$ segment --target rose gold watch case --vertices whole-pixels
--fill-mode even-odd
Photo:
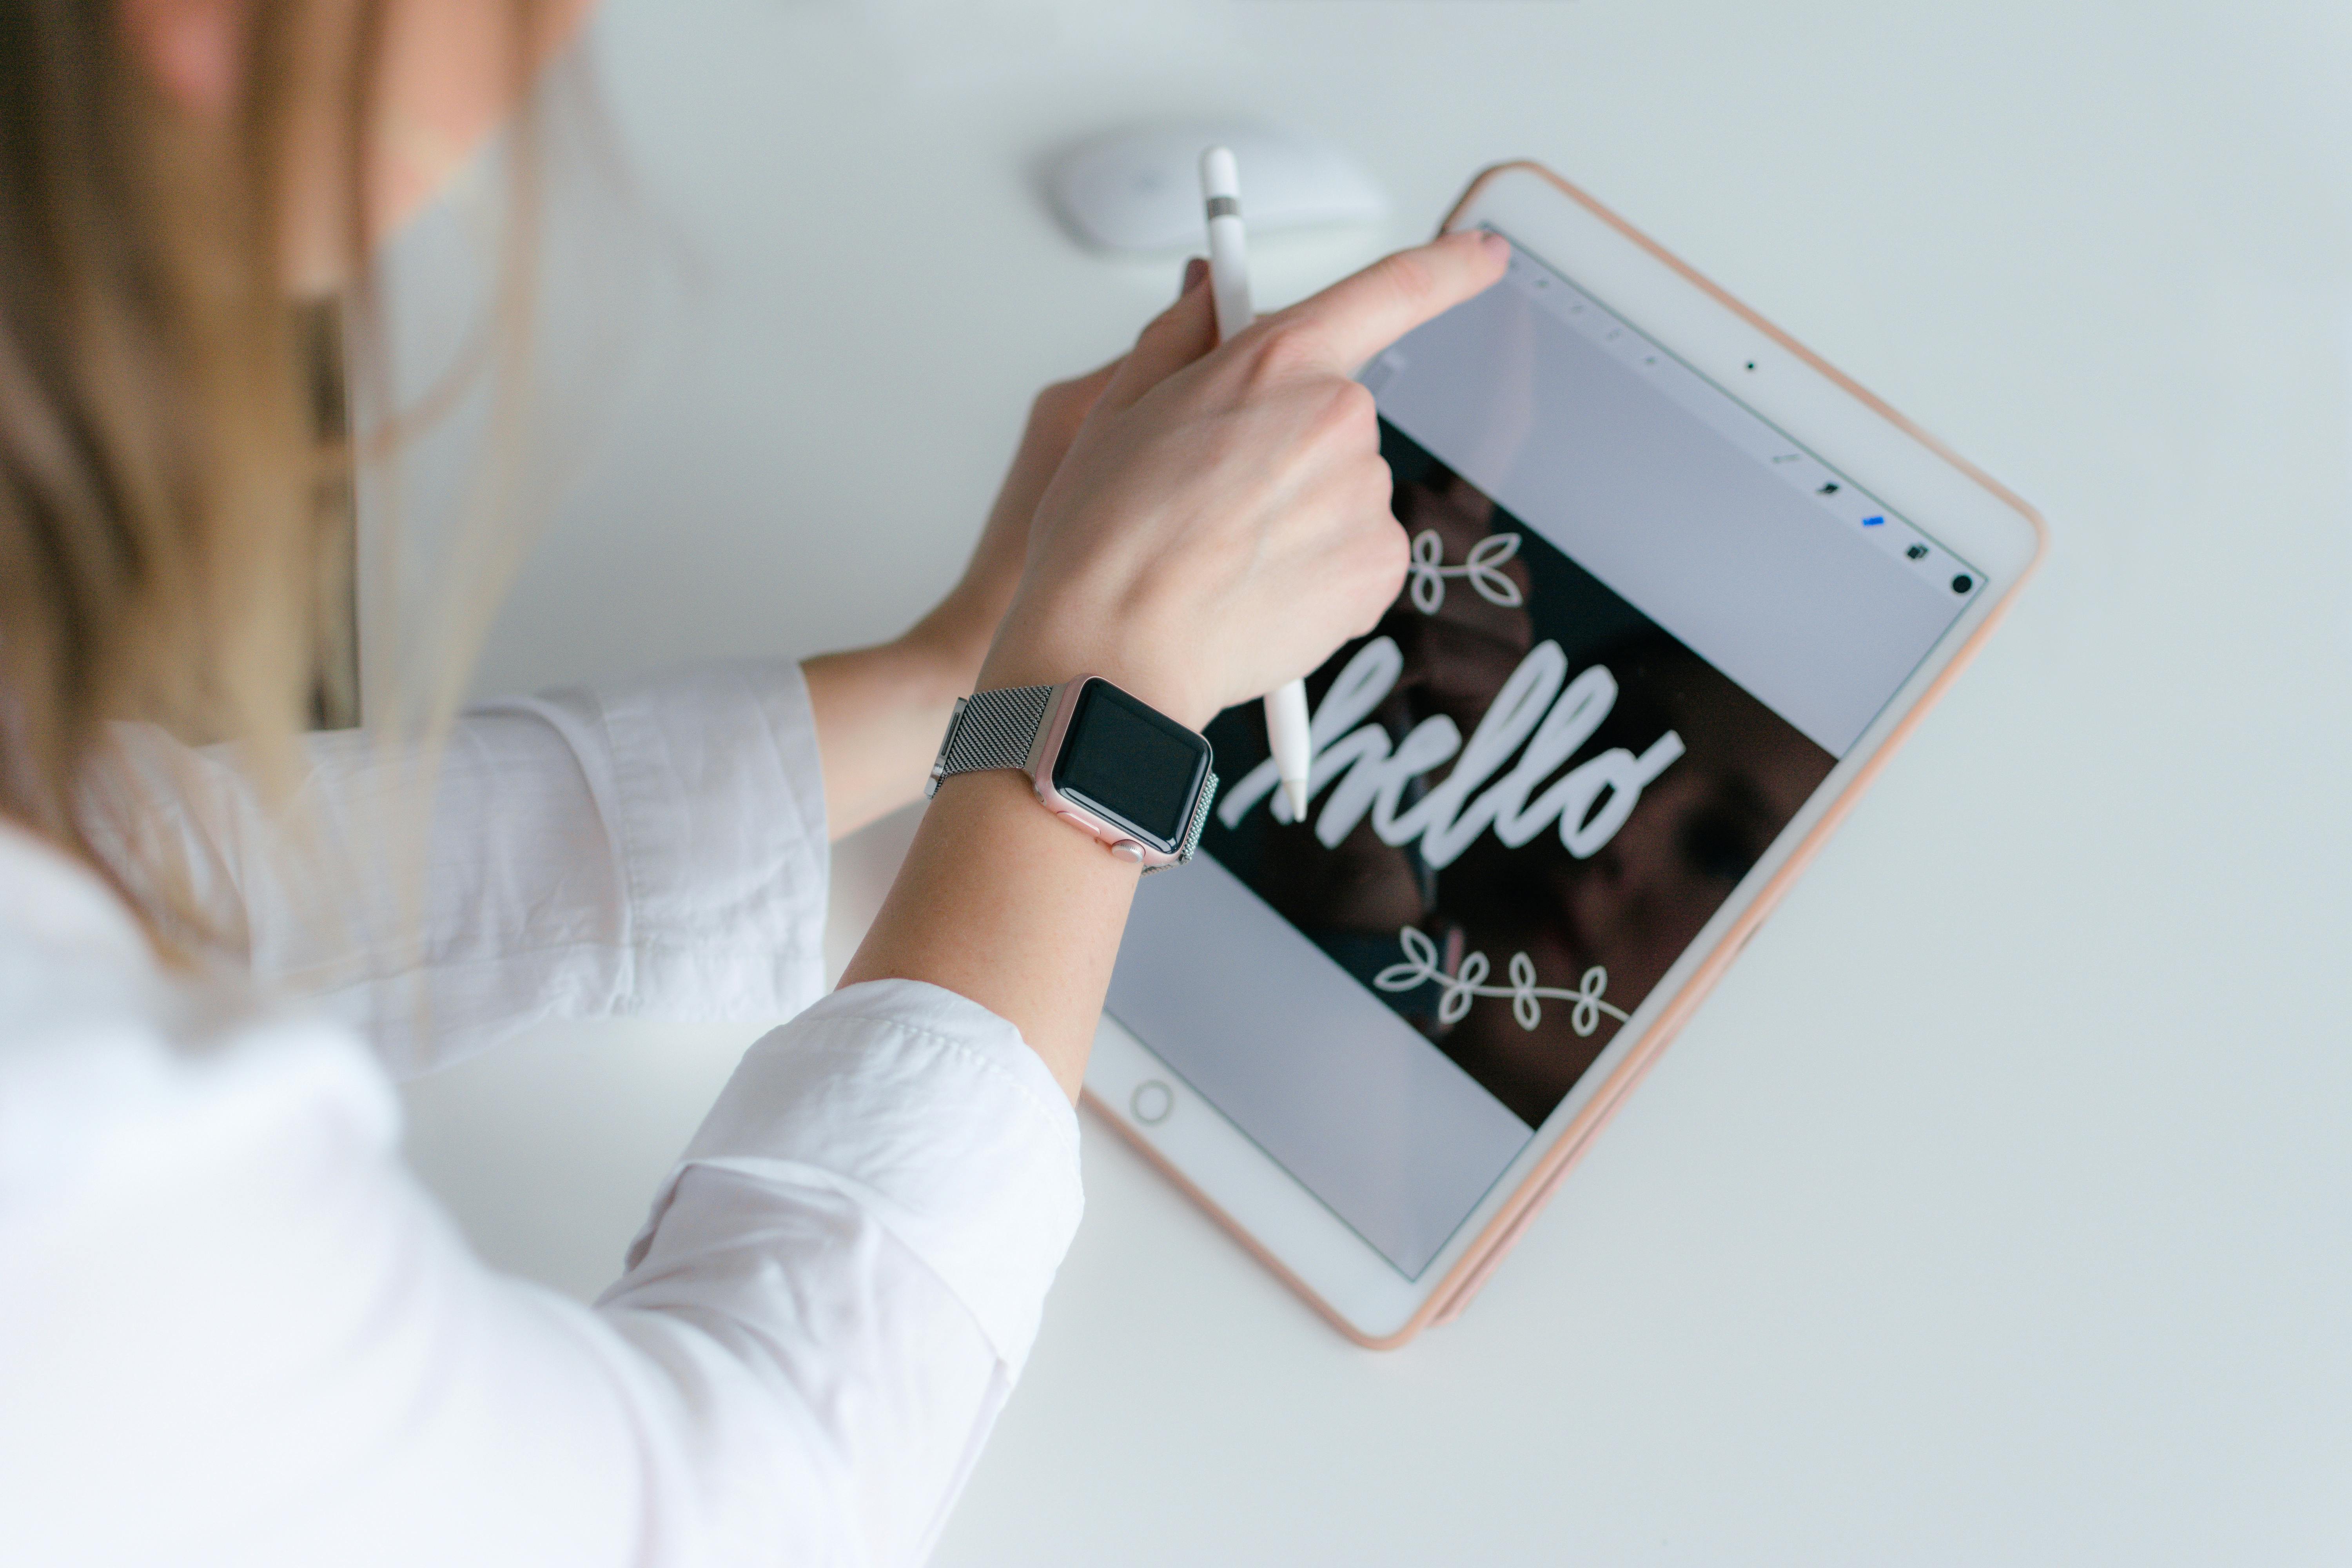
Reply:
[[[1034,739],[1024,768],[1041,802],[1070,826],[1097,838],[1115,856],[1150,869],[1180,865],[1179,852],[1162,851],[1086,804],[1061,793],[1053,784],[1054,763],[1058,759],[1084,686],[1100,677],[1082,675],[1056,686],[1045,719]]]
[[[1347,1338],[1369,1349],[1392,1349],[1462,1313],[1571,1168],[1652,1067],[1896,751],[1982,647],[2046,552],[2048,529],[2041,515],[2024,500],[1564,179],[1529,160],[1494,164],[1475,176],[1439,227],[1452,231],[1491,183],[1513,174],[1539,178],[1953,468],[2030,526],[2034,542],[2031,559],[1789,854],[1779,868],[1706,952],[1703,961],[1565,1126],[1549,1135],[1549,1146],[1403,1323],[1391,1333],[1366,1333],[1228,1214],[1120,1112],[1089,1089],[1084,1099],[1141,1154],[1215,1217],[1246,1248]]]

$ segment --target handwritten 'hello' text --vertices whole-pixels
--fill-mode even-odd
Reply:
[[[1619,687],[1606,667],[1593,666],[1567,681],[1568,658],[1557,642],[1547,640],[1532,648],[1500,690],[1465,745],[1455,722],[1443,714],[1425,718],[1397,742],[1378,721],[1360,723],[1388,696],[1403,670],[1403,656],[1392,638],[1370,640],[1339,674],[1311,720],[1310,796],[1330,790],[1314,830],[1326,847],[1336,847],[1369,813],[1375,834],[1391,847],[1420,841],[1422,856],[1433,868],[1450,865],[1489,826],[1506,847],[1522,847],[1556,822],[1562,845],[1579,859],[1597,854],[1630,816],[1643,789],[1685,752],[1683,741],[1671,729],[1638,755],[1622,747],[1601,752],[1536,793],[1598,730],[1616,702]],[[1269,795],[1276,821],[1293,820],[1270,758],[1244,777],[1219,805],[1219,818],[1229,829]],[[1446,778],[1408,807],[1402,803],[1410,784],[1459,754]],[[1471,798],[1517,752],[1519,762],[1475,800]]]

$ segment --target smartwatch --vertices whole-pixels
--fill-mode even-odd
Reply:
[[[1013,768],[1029,774],[1040,802],[1071,826],[1105,844],[1113,856],[1152,871],[1189,862],[1197,847],[1217,784],[1211,742],[1100,677],[1082,676],[1059,685],[987,690],[958,700],[926,786],[927,799],[948,775],[974,771]]]

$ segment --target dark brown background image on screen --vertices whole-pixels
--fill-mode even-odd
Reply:
[[[1264,797],[1233,823],[1214,816],[1202,845],[1368,988],[1385,972],[1392,988],[1373,991],[1531,1126],[1556,1106],[1681,953],[1831,770],[1834,758],[1385,422],[1382,446],[1396,475],[1394,508],[1428,570],[1421,571],[1370,637],[1345,647],[1307,682],[1317,705],[1370,642],[1387,637],[1402,661],[1392,684],[1367,716],[1395,743],[1435,715],[1446,716],[1466,741],[1513,676],[1548,642],[1566,655],[1565,684],[1598,665],[1615,681],[1616,700],[1586,741],[1533,786],[1535,795],[1612,748],[1641,756],[1671,731],[1683,750],[1642,785],[1630,815],[1589,855],[1573,854],[1557,823],[1513,848],[1491,828],[1430,854],[1431,838],[1387,842],[1370,812],[1328,848],[1315,828],[1340,790],[1322,782],[1306,823],[1278,823]],[[1454,1000],[1459,1017],[1440,1017],[1446,984],[1434,979],[1398,989],[1407,927],[1424,934],[1441,973],[1459,977],[1483,953],[1485,994]],[[1262,721],[1255,703],[1224,713],[1209,730],[1225,778],[1239,779],[1266,755]],[[1511,967],[1520,953],[1542,989],[1598,997],[1614,1013],[1551,995],[1514,1005]],[[1406,784],[1399,804],[1407,808],[1447,782],[1461,755]],[[1520,746],[1486,775],[1500,781],[1527,752]],[[1608,805],[1604,796],[1579,815],[1595,826]]]

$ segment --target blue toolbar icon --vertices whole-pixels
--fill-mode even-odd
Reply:
[[[1885,520],[1883,515],[1866,517],[1862,520],[1862,526],[1871,528],[1884,525]]]

